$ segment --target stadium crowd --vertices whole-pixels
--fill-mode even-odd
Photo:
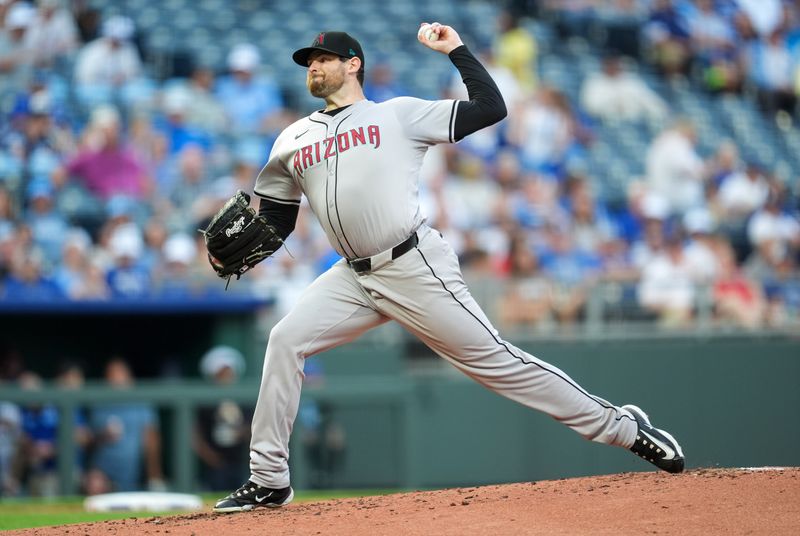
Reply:
[[[509,118],[454,145],[431,149],[423,174],[422,202],[430,224],[441,230],[459,253],[467,280],[500,283],[488,307],[500,325],[547,326],[579,322],[597,283],[613,284],[634,306],[633,317],[686,326],[705,299],[719,323],[747,328],[783,327],[800,319],[798,171],[779,179],[769,162],[744,161],[734,140],[721,140],[713,154],[700,154],[692,118],[675,118],[671,105],[616,54],[622,52],[658,69],[669,81],[688,79],[697,91],[753,93],[766,114],[781,113],[796,121],[800,71],[800,9],[796,3],[777,0],[575,0],[568,2],[514,2],[550,16],[564,35],[584,35],[589,21],[601,21],[616,39],[615,51],[606,51],[599,72],[586,72],[577,101],[538,79],[536,38],[512,11],[499,13],[496,40],[481,53],[510,108]],[[256,45],[245,42],[230,49],[222,71],[195,58],[188,76],[157,79],[143,57],[141,33],[128,17],[102,14],[81,1],[0,2],[0,302],[125,299],[220,294],[222,286],[207,263],[200,229],[237,188],[249,192],[279,130],[308,111],[292,106],[291,91],[263,72],[263,59]],[[161,486],[156,415],[150,407],[108,408],[112,414],[78,416],[78,443],[102,453],[85,475],[84,490],[132,489],[146,484],[113,468],[145,469],[151,489]],[[312,279],[337,259],[305,203],[288,246],[233,286],[230,292],[274,298],[280,313]],[[628,179],[624,199],[607,199],[586,158],[597,138],[597,126],[607,122],[660,124],[661,132],[649,142],[643,175]],[[20,409],[4,403],[0,407],[0,462],[8,465],[10,444],[30,442],[26,493],[50,494],[54,484],[55,423],[47,407]],[[387,59],[368,68],[366,96],[379,101],[408,93]],[[108,384],[125,386],[134,380],[124,360],[114,359],[105,370]],[[464,98],[466,90],[455,75],[442,82],[441,97]],[[118,445],[120,430],[136,433],[123,452],[102,452],[103,439]],[[81,371],[66,365],[58,381],[80,386]],[[20,373],[4,379],[35,390],[38,378]],[[202,445],[197,453],[213,467],[214,452]],[[6,493],[20,492],[18,483],[4,483]],[[116,455],[138,460],[137,465],[120,464]]]
[[[612,53],[604,57],[602,71],[586,73],[579,102],[571,102],[561,90],[537,82],[535,37],[508,13],[501,13],[495,44],[482,52],[512,111],[507,120],[454,146],[431,150],[421,195],[430,221],[456,243],[469,272],[475,264],[492,276],[509,279],[514,285],[497,314],[510,323],[534,322],[541,317],[569,323],[581,317],[589,286],[599,280],[625,281],[637,287],[638,305],[669,323],[690,319],[701,286],[711,287],[718,316],[749,325],[779,324],[799,309],[795,277],[800,237],[793,182],[776,179],[768,162],[742,162],[735,142],[722,141],[715,155],[698,155],[691,118],[672,121],[670,105]],[[199,229],[236,189],[249,191],[278,131],[302,113],[288,105],[287,90],[263,72],[259,48],[246,42],[230,50],[222,73],[197,58],[189,76],[158,80],[148,74],[132,19],[118,15],[105,17],[81,2],[41,0],[35,4],[4,0],[0,9],[0,93],[4,119],[0,133],[0,294],[4,300],[97,300],[219,292],[221,286],[208,267]],[[760,103],[792,112],[798,68],[798,8],[791,2],[708,1],[558,2],[549,7],[570,31],[586,17],[646,20],[642,34],[653,62],[670,78],[699,65],[716,90],[739,91],[745,79],[758,86]],[[606,199],[584,158],[597,138],[593,126],[607,121],[663,123],[663,132],[650,142],[644,175],[629,179],[626,199]],[[236,286],[237,291],[288,298],[336,259],[305,207],[287,249]],[[406,92],[386,61],[369,71],[366,95],[379,101]],[[464,97],[464,87],[457,78],[442,83],[442,97]]]

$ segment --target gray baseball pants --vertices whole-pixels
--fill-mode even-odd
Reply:
[[[418,232],[419,242],[417,247],[371,272],[357,275],[343,259],[321,275],[306,289],[294,307],[271,331],[267,348],[258,400],[252,424],[250,463],[253,482],[272,488],[289,486],[288,445],[300,398],[305,358],[351,341],[370,329],[391,320],[396,321],[442,357],[480,384],[510,399],[547,414],[592,441],[629,448],[635,440],[638,425],[628,412],[587,392],[561,370],[519,349],[502,339],[471,295],[463,280],[455,253],[439,233],[423,225]]]

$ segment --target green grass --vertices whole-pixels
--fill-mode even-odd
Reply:
[[[83,497],[62,497],[53,500],[37,499],[0,499],[0,531],[7,530],[60,525],[71,523],[91,522],[139,517],[150,517],[164,515],[177,515],[181,513],[174,511],[161,513],[151,512],[87,512],[83,510]],[[359,497],[392,493],[398,490],[342,490],[296,492],[294,502],[306,502],[340,498]],[[213,504],[221,495],[217,494],[201,494],[208,512]]]

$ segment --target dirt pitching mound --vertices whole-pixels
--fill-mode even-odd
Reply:
[[[81,536],[139,534],[166,536],[191,535],[231,536],[241,534],[314,535],[450,535],[657,534],[791,534],[800,528],[800,468],[755,468],[751,469],[698,469],[679,475],[660,473],[629,473],[596,477],[475,487],[293,504],[274,510],[260,509],[250,513],[227,514],[202,513],[170,517],[156,517],[33,529],[8,533],[45,536],[66,534]]]

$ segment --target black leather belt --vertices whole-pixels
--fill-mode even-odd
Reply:
[[[391,252],[391,259],[393,260],[398,258],[414,248],[418,243],[418,237],[415,231],[410,237],[403,242],[393,248]],[[347,261],[353,270],[360,273],[372,271],[372,258],[367,258]]]

